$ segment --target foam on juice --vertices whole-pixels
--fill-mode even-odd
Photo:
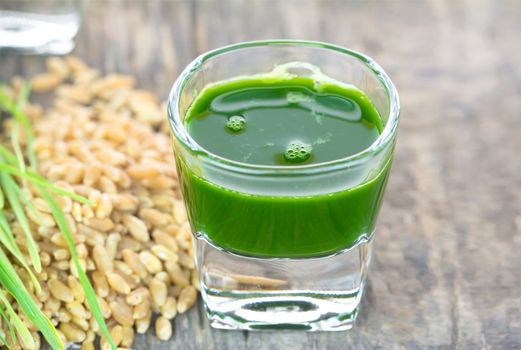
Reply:
[[[291,163],[300,163],[304,162],[310,158],[312,150],[312,146],[298,140],[296,140],[291,142],[288,146],[284,154],[284,159]]]
[[[235,133],[236,133],[240,132],[244,130],[246,126],[246,121],[244,117],[239,115],[234,115],[230,117],[229,117],[226,125],[227,129]]]

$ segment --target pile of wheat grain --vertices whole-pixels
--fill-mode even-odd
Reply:
[[[155,335],[163,341],[172,336],[171,320],[191,307],[197,299],[198,275],[194,268],[190,229],[179,191],[170,139],[164,129],[165,113],[155,95],[134,88],[135,82],[131,76],[113,75],[102,76],[74,56],[63,59],[52,58],[47,61],[49,72],[34,77],[31,82],[33,92],[54,91],[52,107],[44,111],[40,105],[28,104],[24,111],[32,121],[36,138],[35,149],[41,174],[60,186],[90,199],[96,206],[81,205],[65,197],[57,197],[74,235],[75,245],[83,267],[88,273],[113,339],[121,348],[131,348],[135,333],[146,333],[155,314]],[[66,244],[45,202],[34,193],[28,193],[39,212],[39,217],[27,209],[33,234],[39,245],[43,271],[37,275],[44,290],[34,297],[66,342],[82,343],[82,349],[93,349],[96,336],[100,333],[96,321],[92,318]],[[24,245],[23,233],[13,221],[17,240]],[[14,79],[12,90],[19,88],[19,80]],[[101,349],[109,349],[108,343],[102,339]],[[34,294],[34,288],[27,277],[27,286]]]

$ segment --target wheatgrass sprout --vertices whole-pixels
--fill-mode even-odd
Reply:
[[[6,292],[14,298],[19,308],[27,318],[42,334],[52,349],[64,349],[64,345],[61,341],[55,328],[38,307],[27,290],[10,259],[15,259],[28,273],[37,293],[41,290],[37,280],[27,263],[16,242],[4,211],[8,205],[15,216],[23,232],[32,267],[37,272],[41,272],[41,264],[36,243],[33,238],[24,207],[28,210],[37,212],[24,190],[30,184],[34,186],[47,203],[58,226],[66,241],[92,314],[112,349],[116,349],[104,320],[93,289],[87,276],[80,264],[72,236],[63,212],[57,204],[51,194],[64,195],[80,203],[93,205],[88,199],[63,189],[51,183],[37,173],[37,159],[34,150],[34,134],[29,120],[20,108],[25,104],[29,95],[28,85],[24,84],[15,104],[0,87],[0,108],[8,112],[14,118],[9,140],[14,153],[4,145],[0,145],[0,315],[8,326],[11,342],[0,336],[0,340],[7,347],[18,342],[28,349],[35,349],[36,345],[31,333],[9,302]],[[22,131],[26,141],[25,155],[20,143]],[[25,156],[29,161],[29,170],[25,164]],[[6,249],[9,255],[2,250]]]
[[[12,308],[11,304],[7,298],[4,291],[9,292],[16,302],[27,318],[42,334],[53,349],[65,349],[54,327],[47,317],[43,314],[32,298],[4,251],[0,248],[0,284],[4,287],[0,291],[0,301],[6,309],[8,314],[10,323],[16,331],[18,338],[26,348],[31,349],[35,348],[34,340],[29,331],[16,312]]]
[[[23,155],[19,146],[19,130],[11,134],[11,143],[17,155],[12,154],[5,146],[1,145],[0,154],[0,243],[3,248],[0,248],[0,295],[1,315],[8,327],[11,340],[0,339],[7,348],[11,344],[19,343],[28,349],[34,349],[36,344],[27,326],[22,322],[20,317],[14,309],[7,297],[7,292],[13,297],[19,308],[27,318],[42,334],[53,349],[65,349],[54,327],[47,317],[43,314],[32,298],[11,262],[14,258],[28,273],[36,293],[42,291],[34,274],[16,242],[5,213],[8,205],[15,216],[23,231],[32,266],[36,272],[41,272],[41,264],[36,243],[32,235],[23,205],[30,201],[13,177],[13,172],[6,171],[6,167],[15,169],[20,174],[26,174],[25,166],[19,165],[19,159],[23,159]],[[19,107],[10,100],[0,88],[0,108],[4,109],[13,116],[22,114]],[[21,104],[25,103],[26,97],[18,99]],[[23,180],[31,180],[26,175]],[[4,249],[10,254],[5,254]],[[14,165],[19,166],[18,170]]]
[[[1,317],[7,325],[8,326],[9,334],[13,343],[16,339],[16,336],[15,331],[6,313],[0,302],[0,315]],[[10,347],[9,343],[6,338],[2,337],[0,339],[9,349]]]
[[[37,294],[41,293],[41,287],[36,277],[32,271],[29,267],[18,246],[15,241],[14,236],[11,230],[6,217],[1,208],[0,210],[0,242],[7,250],[11,255],[17,259],[19,264],[26,270],[29,276]]]
[[[12,101],[4,91],[4,88],[0,86],[0,106],[4,109],[22,126],[26,133],[27,143],[26,152],[30,162],[31,167],[35,170],[37,165],[36,161],[36,157],[34,153],[34,135],[31,123],[22,110],[28,100],[30,92],[30,88],[29,84],[24,82],[16,102]]]
[[[50,194],[44,189],[40,189],[40,193],[42,197],[47,203],[59,228],[63,235],[66,241],[78,275],[80,283],[81,283],[88,303],[93,316],[97,322],[103,334],[113,349],[117,349],[111,338],[109,331],[104,321],[103,315],[97,300],[95,292],[86,274],[81,267],[72,236],[63,212],[61,210]]]
[[[7,200],[20,225],[25,236],[26,243],[32,265],[36,272],[41,273],[41,264],[37,247],[31,232],[28,219],[26,215],[23,207],[20,202],[19,197],[20,192],[16,191],[17,185],[13,178],[7,173],[0,173],[0,183],[7,198]],[[1,157],[0,161],[2,161]]]
[[[13,324],[15,329],[19,336],[20,342],[27,348],[35,348],[35,342],[28,328],[24,324],[20,317],[14,310],[7,299],[4,293],[0,291],[0,302],[2,302],[6,308],[8,314],[10,318],[10,322]]]

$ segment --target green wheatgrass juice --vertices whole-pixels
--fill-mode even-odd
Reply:
[[[377,111],[367,96],[361,90],[345,85],[328,83],[317,87],[316,80],[305,77],[294,77],[285,79],[251,76],[210,85],[204,89],[191,105],[184,120],[185,127],[192,138],[207,151],[224,158],[244,163],[271,166],[300,166],[326,162],[347,157],[366,149],[379,137],[383,124]],[[386,165],[380,173],[359,186],[338,192],[309,196],[283,196],[246,194],[220,187],[204,179],[204,175],[188,169],[179,156],[177,160],[181,184],[193,231],[203,235],[212,243],[229,251],[250,256],[277,258],[293,258],[322,256],[338,252],[354,245],[363,237],[372,234],[384,191],[390,164]]]

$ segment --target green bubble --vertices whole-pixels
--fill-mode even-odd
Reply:
[[[245,129],[246,123],[246,121],[244,117],[239,115],[235,115],[230,117],[229,116],[226,126],[229,130],[236,133],[241,131]]]
[[[300,163],[304,162],[310,158],[311,156],[312,149],[311,145],[304,143],[300,141],[292,141],[288,146],[284,154],[284,158],[291,163]]]

